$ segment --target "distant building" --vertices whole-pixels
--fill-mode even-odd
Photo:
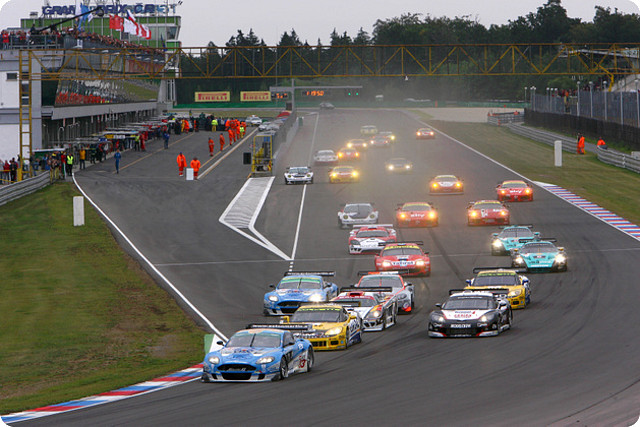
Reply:
[[[27,49],[41,52],[45,49],[56,49],[60,52],[81,48],[100,48],[105,52],[114,51],[114,58],[121,46],[148,47],[148,52],[123,65],[128,68],[140,63],[162,64],[163,48],[180,47],[179,35],[181,19],[176,13],[177,4],[114,4],[109,4],[104,0],[84,2],[89,9],[94,9],[99,5],[105,9],[104,17],[95,16],[80,23],[77,18],[66,22],[60,22],[79,14],[74,4],[57,6],[44,5],[40,12],[31,12],[28,18],[20,19],[20,27],[3,29],[10,36],[4,38],[0,52],[0,134],[0,160],[15,157],[20,153],[19,138],[19,51]],[[170,106],[175,98],[173,82],[126,79],[100,80],[61,80],[55,81],[33,81],[31,109],[32,125],[32,150],[56,147],[83,140],[90,141],[91,136],[107,128],[149,117]],[[110,16],[126,17],[128,8],[137,22],[146,26],[150,31],[149,39],[109,28]],[[38,72],[40,66],[35,60],[32,64],[34,73]],[[33,28],[44,31],[31,34]],[[62,67],[62,59],[55,59],[59,62]]]

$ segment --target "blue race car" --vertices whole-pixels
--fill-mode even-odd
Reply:
[[[288,325],[249,325],[247,329],[237,331],[221,349],[207,352],[203,364],[202,382],[255,382],[283,380],[293,373],[308,372],[312,370],[314,362],[313,348],[308,340],[294,338],[292,331],[308,330],[309,326],[305,325],[286,324]],[[222,341],[218,341],[217,345],[223,345]]]
[[[501,233],[492,233],[491,250],[491,255],[509,255],[513,249],[520,248],[525,242],[539,238],[539,233],[531,231],[532,225],[514,225],[502,227]]]
[[[548,239],[546,240],[536,240],[526,243],[521,247],[512,251],[512,267],[520,268],[524,268],[529,272],[567,271],[567,257],[563,247],[558,247],[553,243],[556,239]]]
[[[327,302],[338,295],[338,286],[334,283],[324,281],[324,277],[331,277],[335,275],[335,272],[325,271],[289,271],[276,286],[270,285],[274,290],[266,293],[264,297],[264,307],[263,312],[265,316],[274,315],[282,315],[291,314],[296,311],[299,306],[305,303],[318,303]]]

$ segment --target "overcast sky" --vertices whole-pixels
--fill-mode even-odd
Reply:
[[[547,0],[316,0],[247,0],[235,2],[227,2],[208,0],[182,0],[182,5],[177,7],[177,14],[183,17],[180,39],[185,47],[205,46],[210,40],[221,47],[240,29],[246,34],[250,29],[269,46],[277,44],[283,32],[295,29],[301,41],[314,45],[320,39],[323,44],[329,43],[331,33],[335,28],[340,35],[346,31],[353,38],[361,27],[371,36],[374,22],[379,19],[383,20],[409,13],[418,13],[439,17],[469,16],[487,27],[492,24],[503,24],[537,10]],[[624,13],[640,13],[640,0],[563,0],[562,4],[569,16],[587,21],[593,21],[596,5],[617,9]],[[0,0],[0,28],[18,27],[20,18],[28,17],[31,11],[41,12],[44,0]],[[72,5],[76,0],[48,0],[51,5]],[[145,4],[165,4],[166,0],[139,0]],[[136,4],[135,0],[121,0],[121,4]],[[170,4],[178,0],[169,0]]]

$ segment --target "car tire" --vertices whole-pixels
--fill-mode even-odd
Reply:
[[[289,375],[288,370],[288,366],[287,359],[284,355],[281,359],[280,364],[279,371],[275,378],[274,379],[278,381],[286,379]]]
[[[313,349],[311,346],[307,351],[307,359],[306,368],[305,372],[311,372],[313,368],[314,362],[314,354]]]

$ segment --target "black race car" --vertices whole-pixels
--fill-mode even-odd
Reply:
[[[478,337],[495,336],[512,327],[513,317],[509,301],[502,295],[496,292],[451,290],[449,298],[444,304],[436,304],[437,310],[432,311],[429,316],[428,337]]]

